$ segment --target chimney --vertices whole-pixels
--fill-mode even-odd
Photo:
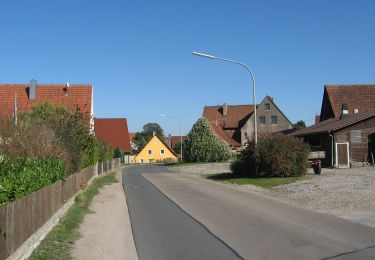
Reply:
[[[320,122],[320,115],[315,115],[315,124],[321,123]]]
[[[153,136],[157,135],[156,134],[156,131],[153,131]]]
[[[348,113],[348,105],[345,103],[343,103],[342,106],[342,113],[340,117],[340,119],[344,119],[348,117],[349,116]]]
[[[223,116],[227,116],[228,114],[228,105],[229,104],[225,103],[223,105]]]
[[[169,134],[168,141],[169,147],[172,147],[172,138],[171,134]]]
[[[36,99],[36,91],[37,81],[34,79],[30,80],[30,82],[28,92],[29,96],[29,100],[33,100]]]

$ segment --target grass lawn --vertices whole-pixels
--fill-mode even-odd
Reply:
[[[80,236],[78,228],[84,217],[89,211],[89,205],[94,196],[98,193],[99,189],[105,185],[117,182],[116,175],[113,173],[111,174],[96,178],[88,188],[81,195],[77,196],[75,202],[65,215],[46,237],[39,246],[33,253],[29,259],[72,259],[70,252],[75,242]]]
[[[275,178],[241,178],[233,176],[233,174],[229,173],[225,173],[221,174],[203,174],[203,176],[207,179],[228,183],[235,184],[244,185],[249,184],[264,188],[266,188],[270,189],[277,186],[292,183],[296,181],[306,179],[306,176],[298,177]]]

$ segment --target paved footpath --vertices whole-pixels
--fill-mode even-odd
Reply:
[[[132,222],[134,235],[140,259],[154,259],[146,253],[158,249],[162,251],[187,246],[192,242],[195,246],[203,245],[210,251],[206,245],[206,236],[194,232],[201,232],[180,225],[190,225],[179,219],[188,215],[180,213],[176,214],[163,206],[158,189],[179,206],[172,203],[168,207],[176,209],[180,208],[202,224],[213,234],[238,253],[241,257],[248,259],[375,259],[375,229],[371,227],[329,215],[307,210],[253,193],[240,190],[230,186],[185,174],[172,173],[166,168],[159,166],[139,166],[130,168],[125,173],[125,180],[128,180],[127,196]],[[176,235],[186,228],[186,233],[181,233],[182,238],[172,236],[168,233]],[[181,250],[181,259],[192,259]],[[144,176],[150,183],[141,178],[140,173]],[[204,256],[200,259],[210,259]]]
[[[152,172],[157,172],[160,168],[153,166],[136,166],[123,169],[123,182],[130,214],[135,242],[139,259],[143,260],[150,259],[154,260],[185,259],[202,259],[206,260],[215,259],[240,259],[238,255],[219,239],[212,234],[203,226],[192,218],[165,196],[154,186],[142,176],[143,173]]]
[[[109,259],[118,260],[122,259],[131,260],[138,260],[133,239],[129,217],[125,198],[121,183],[121,176],[119,171],[118,176],[119,182],[109,185],[105,185],[93,199],[88,208],[93,212],[87,214],[84,218],[79,230],[82,236],[75,244],[71,255],[76,259],[98,260]]]

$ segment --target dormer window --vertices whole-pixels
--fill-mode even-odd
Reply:
[[[270,105],[271,104],[267,103],[265,105],[265,110],[268,111],[270,110]]]

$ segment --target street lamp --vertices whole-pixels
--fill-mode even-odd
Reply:
[[[183,159],[183,144],[182,139],[181,128],[181,124],[180,120],[176,117],[169,115],[159,113],[158,115],[162,117],[167,117],[173,119],[177,121],[179,125],[180,139],[180,144],[181,142],[180,149],[180,157],[181,155],[180,159],[182,163]]]
[[[253,92],[254,112],[254,128],[255,138],[254,136],[255,145],[256,145],[258,141],[257,134],[257,122],[256,103],[256,95],[255,91],[256,89],[255,78],[253,73],[249,66],[241,62],[233,60],[222,58],[211,55],[206,54],[197,52],[192,52],[192,54],[198,56],[206,58],[219,60],[228,62],[238,64],[246,68],[247,70],[250,74],[252,79],[253,88]]]

